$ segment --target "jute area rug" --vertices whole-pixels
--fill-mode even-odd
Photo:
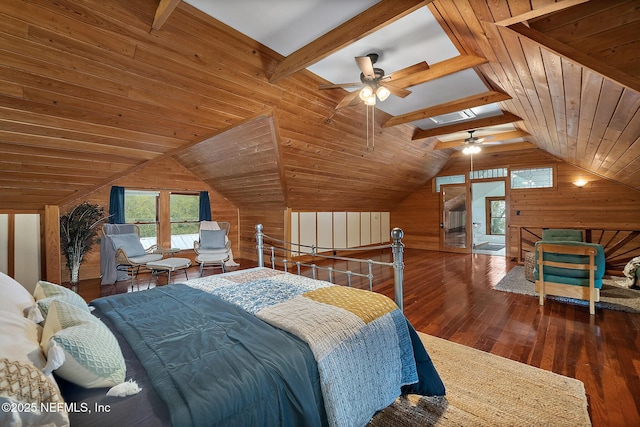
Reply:
[[[447,394],[443,397],[424,397],[413,395],[398,398],[395,403],[374,416],[368,426],[374,427],[421,426],[507,426],[511,427],[532,426],[591,426],[584,386],[580,381],[454,343],[435,337],[419,333],[445,385]]]
[[[600,302],[595,303],[596,308],[624,311],[635,313],[640,313],[640,290],[624,288],[612,285],[616,281],[604,279],[600,295]],[[510,292],[534,296],[539,296],[535,291],[535,283],[525,280],[524,269],[522,266],[515,266],[510,270],[500,282],[496,285],[494,289],[506,292]],[[589,301],[553,296],[547,297],[568,303],[578,305],[589,306]]]

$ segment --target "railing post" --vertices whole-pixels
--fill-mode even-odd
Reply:
[[[395,301],[402,312],[403,310],[403,272],[404,268],[403,257],[403,251],[404,245],[401,240],[404,234],[402,229],[398,228],[395,228],[391,231],[392,243],[394,277],[394,295]]]
[[[264,267],[264,258],[263,249],[264,251],[263,244],[264,246],[263,237],[263,228],[262,224],[256,224],[255,228],[256,232],[256,245],[258,260],[258,267]]]

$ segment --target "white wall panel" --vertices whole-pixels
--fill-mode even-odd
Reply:
[[[381,212],[381,242],[385,243],[391,241],[390,232],[391,234],[390,217],[390,213],[388,212]]]
[[[371,244],[371,212],[360,212],[360,245],[362,246]]]
[[[317,246],[319,247],[330,248],[334,247],[333,242],[333,221],[331,212],[317,212]]]
[[[296,212],[291,212],[291,242],[295,243],[299,242],[299,214]],[[292,256],[296,256],[299,255],[299,246],[296,244],[292,244],[291,247],[292,252]]]
[[[371,212],[371,244],[379,244],[381,241],[381,218],[379,212]]]
[[[356,247],[360,245],[360,214],[357,212],[347,212],[347,247]]]
[[[15,214],[15,221],[15,280],[21,283],[28,290],[33,293],[37,282],[40,278],[40,216],[37,214]]]
[[[299,212],[300,224],[300,230],[299,243],[302,245],[316,245],[316,212]],[[300,253],[310,253],[312,249],[305,247],[300,246]]]
[[[333,212],[333,231],[334,247],[339,248],[347,248],[347,216],[346,212]]]

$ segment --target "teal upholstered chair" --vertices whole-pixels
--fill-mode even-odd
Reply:
[[[582,242],[582,232],[578,230],[543,230],[543,239],[535,244],[535,256],[534,277],[536,281],[536,291],[540,296],[540,305],[544,305],[544,296],[553,295],[588,300],[591,314],[595,314],[595,302],[599,301],[605,267],[605,255],[603,245]]]

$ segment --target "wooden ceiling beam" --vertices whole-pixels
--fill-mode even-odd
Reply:
[[[342,48],[390,24],[424,6],[432,2],[434,0],[383,0],[375,5],[289,55],[280,62],[271,78],[269,83],[276,83],[309,66],[321,60]]]
[[[512,143],[505,144],[489,147],[482,147],[482,152],[478,155],[487,154],[494,154],[512,151],[524,150],[538,148],[534,143],[524,141],[526,142]],[[455,151],[449,158],[457,158],[465,156],[469,156],[461,151]]]
[[[636,92],[640,92],[640,80],[614,68],[597,59],[566,44],[552,38],[521,23],[518,23],[505,27],[506,28],[546,49],[547,49],[561,56],[579,66],[585,67],[602,76]]]
[[[452,133],[478,129],[479,128],[511,123],[523,120],[521,118],[507,111],[502,111],[502,115],[492,116],[474,120],[457,123],[450,125],[424,130],[419,129],[415,131],[412,140],[426,139],[427,138]]]
[[[403,78],[397,79],[392,82],[394,86],[406,88],[440,78],[460,71],[487,63],[487,59],[471,55],[459,55],[459,56],[430,65],[429,69],[415,73]]]
[[[508,26],[513,24],[520,23],[552,13],[558,12],[567,8],[587,2],[588,0],[562,0],[557,2],[519,15],[496,22],[494,23],[497,25],[504,26]]]
[[[509,95],[501,92],[493,91],[490,91],[473,95],[453,101],[392,117],[383,124],[383,127],[389,127],[425,119],[431,117],[461,111],[466,109],[480,106],[511,99]]]
[[[528,132],[520,130],[516,130],[490,135],[494,137],[487,141],[490,142],[505,141],[507,140],[526,137],[531,136]],[[466,141],[466,139],[458,139],[460,140],[448,141],[440,141],[435,145],[434,150],[438,150],[462,146]],[[487,138],[485,137],[479,136],[478,139]]]
[[[159,30],[180,2],[182,0],[160,0],[158,7],[156,11],[153,23],[151,28],[154,30]]]

